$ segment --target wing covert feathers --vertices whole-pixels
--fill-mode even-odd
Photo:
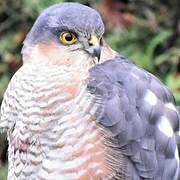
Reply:
[[[126,158],[130,161],[125,161],[121,158],[122,163],[130,162],[131,166],[129,165],[125,172],[125,173],[129,172],[130,179],[157,179],[161,178],[164,180],[176,180],[179,172],[179,158],[176,139],[176,134],[179,130],[180,115],[175,104],[174,98],[169,89],[162,84],[156,77],[130,62],[123,57],[118,56],[112,60],[110,60],[96,66],[90,70],[90,77],[88,87],[89,91],[98,97],[101,97],[103,109],[101,109],[100,113],[96,116],[98,123],[102,125],[105,129],[105,135],[108,142],[110,138],[113,145],[116,144],[115,148],[112,145],[112,151],[117,148],[125,158]],[[117,149],[113,151],[117,154]]]

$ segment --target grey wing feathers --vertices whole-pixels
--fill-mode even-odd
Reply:
[[[118,141],[119,149],[124,156],[128,158],[136,170],[132,172],[130,179],[153,179],[173,180],[177,179],[179,166],[179,159],[175,134],[179,129],[180,116],[176,107],[175,104],[174,98],[171,93],[156,77],[123,58],[119,56],[112,60],[110,60],[96,66],[90,70],[90,78],[88,86],[89,91],[97,96],[102,98],[102,106],[96,114],[97,121],[111,132]],[[136,172],[136,178],[134,172]]]

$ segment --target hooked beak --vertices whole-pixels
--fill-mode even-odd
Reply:
[[[92,35],[90,41],[89,39],[89,43],[90,47],[87,49],[86,49],[88,53],[89,53],[94,56],[98,58],[98,62],[99,62],[101,54],[101,52],[100,39],[97,39],[99,38],[95,35]]]

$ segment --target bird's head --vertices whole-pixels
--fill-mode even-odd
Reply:
[[[35,62],[39,57],[42,61],[44,59],[51,63],[58,64],[69,65],[81,63],[84,61],[95,61],[100,58],[101,48],[101,39],[104,32],[104,25],[102,21],[101,17],[99,13],[93,9],[84,5],[77,3],[61,3],[53,6],[47,9],[38,17],[31,30],[27,36],[24,42],[24,46],[22,51],[24,58],[24,62],[27,59],[31,59]]]

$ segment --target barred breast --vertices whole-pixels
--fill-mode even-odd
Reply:
[[[69,179],[105,179],[110,170],[106,165],[106,160],[105,155],[107,150],[103,142],[104,140],[100,129],[97,125],[94,118],[94,114],[97,108],[97,104],[95,104],[95,97],[86,91],[86,79],[88,75],[81,70],[76,69],[74,72],[55,65],[50,66],[52,67],[34,65],[24,64],[13,78],[6,92],[2,108],[2,117],[1,121],[5,129],[8,128],[9,152],[9,169],[8,180],[15,180],[27,179],[31,180],[36,179],[42,180]]]

